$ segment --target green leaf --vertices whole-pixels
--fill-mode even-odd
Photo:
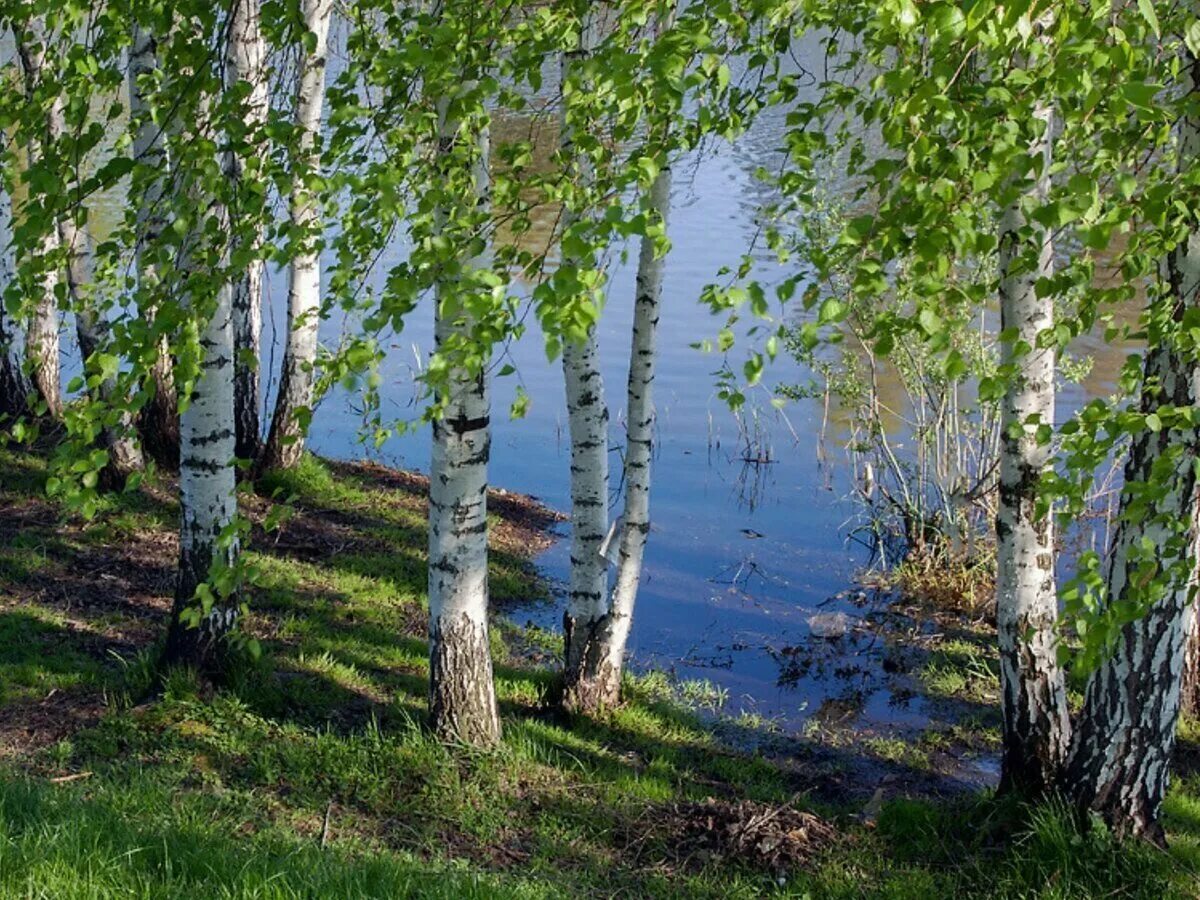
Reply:
[[[1157,37],[1161,37],[1161,30],[1153,0],[1138,0],[1137,5],[1141,14]]]

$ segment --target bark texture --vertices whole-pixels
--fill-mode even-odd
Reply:
[[[95,354],[106,346],[108,323],[96,309],[91,296],[93,285],[93,270],[90,240],[84,228],[79,225],[82,210],[69,209],[58,221],[57,232],[58,246],[65,250],[67,292],[75,313],[77,338],[84,369],[91,371],[90,364]],[[131,415],[125,411],[126,404],[115,377],[102,379],[94,392],[105,408],[104,421],[100,428],[99,443],[108,455],[108,461],[101,473],[101,484],[108,489],[122,488],[130,475],[145,467],[141,450],[136,440]],[[50,143],[60,142],[66,135],[66,122],[61,98],[56,98],[47,111],[46,130]],[[40,81],[45,50],[22,45],[21,54],[28,78]]]
[[[56,293],[61,277],[58,269],[49,269],[41,274],[38,295],[27,326],[25,346],[26,366],[38,400],[45,406],[45,414],[52,418],[60,418],[62,414],[60,359],[60,322]],[[32,98],[40,83],[47,37],[44,19],[36,17],[25,24],[25,30],[16,32],[17,52],[20,58],[25,81],[26,96]],[[60,249],[59,236],[55,230],[44,234],[41,251],[43,256],[52,256]],[[34,139],[28,146],[29,159],[32,164],[42,156],[44,141]]]
[[[1181,710],[1194,718],[1200,717],[1200,605],[1193,600],[1190,618],[1189,633],[1185,653],[1183,684],[1181,688]]]
[[[20,353],[20,343],[19,324],[9,312],[3,300],[3,295],[14,274],[14,266],[10,246],[12,235],[12,202],[8,194],[0,190],[0,426],[12,419],[25,415],[29,410],[29,399],[33,392],[33,387],[24,369]]]
[[[92,266],[87,236],[68,218],[60,222],[59,233],[62,244],[68,251],[67,278],[69,291],[75,310],[78,343],[85,370],[94,371],[93,357],[107,344],[108,322],[94,307],[88,295],[92,279]],[[123,489],[130,475],[144,469],[144,459],[136,437],[132,414],[128,412],[116,378],[105,377],[94,390],[104,407],[104,420],[100,430],[100,444],[108,455],[108,461],[101,473],[101,484],[107,490]]]
[[[1112,540],[1108,573],[1108,599],[1117,608],[1132,601],[1138,614],[1121,626],[1113,651],[1090,677],[1071,749],[1066,782],[1067,790],[1079,806],[1099,813],[1119,834],[1144,837],[1161,844],[1165,838],[1159,817],[1167,786],[1177,727],[1193,611],[1194,570],[1181,564],[1173,567],[1178,573],[1160,596],[1145,598],[1139,566],[1147,563],[1161,572],[1164,562],[1183,555],[1194,567],[1197,524],[1196,468],[1200,454],[1200,435],[1196,428],[1165,429],[1144,432],[1132,443],[1125,469],[1119,521]],[[1153,341],[1145,352],[1142,412],[1149,414],[1164,406],[1192,407],[1200,400],[1196,360],[1178,352],[1171,342]],[[1189,237],[1164,260],[1162,277],[1177,322],[1200,301],[1200,224],[1192,222]],[[1187,117],[1180,123],[1180,165],[1193,167],[1200,158],[1200,122]],[[1189,55],[1185,60],[1188,92],[1200,89],[1200,63]],[[1191,533],[1180,548],[1179,523],[1190,523]]]
[[[56,287],[60,280],[59,272],[47,272],[42,276],[38,297],[26,330],[25,350],[26,364],[37,400],[44,406],[44,415],[57,420],[62,414],[62,404],[60,362],[60,323],[56,297]],[[45,236],[42,253],[48,254],[56,252],[59,246],[56,233]]]
[[[616,699],[613,683],[619,691],[620,671],[600,674],[607,660],[600,633],[608,608],[608,562],[601,553],[609,530],[608,501],[608,435],[609,413],[605,400],[596,329],[592,325],[582,343],[564,341],[562,356],[571,449],[570,476],[571,502],[571,545],[569,587],[564,622],[565,650],[563,700],[565,708],[588,711]],[[596,11],[591,9],[582,21],[578,50],[563,56],[561,81],[563,88],[561,131],[562,155],[584,185],[593,177],[586,155],[577,153],[566,90],[576,67],[585,63],[594,51],[598,26]],[[568,209],[563,215],[562,227],[565,234],[574,224],[578,216]],[[562,263],[565,268],[581,264],[564,253]]]
[[[309,187],[308,178],[319,170],[320,162],[317,140],[324,99],[329,26],[332,13],[332,0],[304,0],[303,11],[307,28],[316,38],[312,52],[306,54],[303,62],[295,116],[301,138],[291,202],[292,223],[305,247],[292,258],[289,282],[288,335],[276,404],[262,463],[266,469],[294,467],[304,452],[304,436],[313,402],[317,343],[320,320],[320,211],[317,198]]]
[[[618,703],[626,648],[634,614],[650,526],[650,499],[655,411],[653,393],[657,337],[666,260],[657,254],[656,241],[644,237],[640,248],[627,394],[627,442],[624,473],[625,493],[616,576],[611,598],[605,611],[582,646],[582,672],[574,687],[573,701],[580,709],[593,709]],[[665,231],[669,217],[672,176],[670,168],[663,168],[652,186],[648,204]]]
[[[571,494],[571,543],[569,589],[564,621],[566,659],[564,701],[568,707],[593,708],[600,702],[612,698],[588,696],[599,688],[585,683],[598,677],[599,631],[608,612],[608,562],[601,552],[609,531],[608,502],[608,414],[599,362],[599,349],[594,327],[583,344],[564,343],[563,358],[571,449],[570,476]],[[619,687],[619,671],[614,676]]]
[[[489,600],[487,494],[491,438],[487,362],[478,373],[451,367],[443,417],[433,423],[429,515],[430,713],[433,730],[443,740],[485,747],[497,743],[501,733],[488,636]],[[470,331],[469,314],[457,295],[456,282],[444,280],[438,286],[434,339],[440,348],[456,331]],[[486,210],[490,204],[489,139],[486,129],[479,131],[473,169],[476,208]],[[439,105],[439,153],[451,152],[460,126],[447,117],[448,102]],[[486,248],[479,257],[463,261],[466,269],[490,265]]]
[[[166,226],[161,210],[169,166],[162,130],[147,114],[147,103],[143,91],[144,79],[152,78],[158,67],[157,40],[153,34],[135,24],[129,53],[128,84],[131,116],[136,122],[132,143],[133,157],[158,175],[147,180],[143,188],[136,212],[137,237],[135,265],[140,311],[150,326],[155,320],[160,278],[154,256],[160,235]],[[157,341],[148,367],[150,396],[140,413],[138,424],[144,450],[159,465],[172,470],[178,469],[180,456],[180,429],[178,397],[173,375],[173,360],[166,336]]]
[[[1001,791],[1012,791],[1034,798],[1045,794],[1057,781],[1067,752],[1070,730],[1064,675],[1056,657],[1058,600],[1055,579],[1055,551],[1051,516],[1036,514],[1038,484],[1051,462],[1051,445],[1037,440],[1038,426],[1055,424],[1055,353],[1053,347],[1039,348],[1038,337],[1054,327],[1054,296],[1038,297],[1036,282],[1053,274],[1052,236],[1045,228],[1026,219],[1021,203],[1044,204],[1048,193],[1051,156],[1052,112],[1045,106],[1036,113],[1044,129],[1029,150],[1034,164],[1030,185],[1001,218],[999,248],[1001,329],[1014,331],[1016,339],[1003,343],[1003,364],[1014,366],[1016,372],[1002,400],[1002,437],[997,518],[997,624],[1000,653],[1003,730]]]
[[[235,349],[235,384],[236,453],[240,459],[257,460],[261,447],[261,385],[259,364],[262,322],[261,310],[264,266],[259,255],[264,229],[260,223],[249,241],[252,259],[242,277],[233,284],[232,306]],[[236,0],[226,50],[226,80],[231,85],[243,84],[248,92],[244,103],[245,121],[249,143],[232,150],[226,154],[226,171],[230,181],[242,189],[246,185],[248,160],[265,152],[261,132],[269,114],[269,92],[266,45],[261,32],[260,0]],[[244,207],[252,207],[251,192],[243,190]],[[234,247],[235,255],[242,248]]]
[[[237,623],[241,600],[235,597],[217,601],[197,625],[187,622],[184,611],[196,605],[196,588],[208,580],[215,562],[232,563],[238,554],[237,543],[222,547],[218,539],[237,514],[233,385],[232,291],[227,284],[217,292],[215,311],[201,323],[202,363],[189,404],[181,417],[182,450],[180,460],[181,539],[179,571],[173,612],[164,654],[165,665],[186,665],[213,677],[224,671],[227,638]]]

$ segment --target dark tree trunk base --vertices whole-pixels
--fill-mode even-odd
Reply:
[[[0,420],[7,421],[30,414],[28,399],[33,388],[10,363],[0,360]],[[4,352],[1,347],[0,352]]]
[[[227,677],[234,654],[230,638],[237,626],[241,610],[240,598],[235,597],[215,605],[197,626],[185,621],[184,614],[198,602],[195,598],[197,588],[207,577],[212,561],[212,551],[210,547],[196,549],[192,554],[181,552],[177,588],[165,645],[159,661],[159,669],[164,672],[172,668],[189,668],[207,680],[221,684]]]
[[[179,470],[181,446],[180,424],[175,394],[164,398],[157,390],[139,416],[138,428],[144,450],[151,459],[161,468],[174,472]]]
[[[235,423],[236,427],[235,454],[241,460],[256,463],[263,451],[263,444],[260,433],[261,424],[258,409],[259,398],[257,388],[257,368],[240,367],[235,375]]]
[[[595,714],[607,708],[616,707],[620,701],[621,671],[609,663],[605,640],[607,617],[582,623],[564,612],[563,622],[566,653],[563,676],[561,706],[565,712],[577,714]]]
[[[487,628],[464,615],[457,619],[430,620],[430,713],[432,729],[440,740],[483,748],[493,747],[500,741],[501,728],[494,686],[490,647]]]
[[[219,684],[226,682],[235,654],[230,639],[238,618],[238,608],[230,606],[215,608],[210,616],[198,626],[193,627],[181,621],[180,614],[187,605],[176,603],[163,652],[159,660],[159,669],[164,672],[173,668],[185,668],[193,670],[203,678]]]

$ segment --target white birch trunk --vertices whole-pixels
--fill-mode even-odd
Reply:
[[[234,564],[241,549],[228,535],[237,513],[234,400],[234,337],[232,317],[232,286],[227,281],[210,288],[212,296],[196,296],[194,284],[185,284],[181,299],[189,315],[195,319],[201,353],[199,371],[180,419],[180,561],[174,606],[163,657],[164,665],[183,665],[218,679],[226,672],[229,648],[227,639],[237,625],[241,607],[241,596],[216,597],[207,609],[197,596],[197,587],[210,581],[215,568]],[[208,222],[202,217],[180,251],[179,276],[202,284],[212,275],[197,268],[209,249],[200,244],[216,234],[222,242],[229,229],[228,210],[223,204],[205,195],[203,185],[183,184],[189,202],[208,205]],[[209,101],[203,98],[195,115],[197,128],[208,127]],[[229,246],[220,247],[219,272],[228,271]],[[182,179],[192,174],[179,172]]]
[[[1079,806],[1100,813],[1118,833],[1164,841],[1159,817],[1169,778],[1194,613],[1192,607],[1198,510],[1196,468],[1200,459],[1200,431],[1194,428],[1148,430],[1138,436],[1129,450],[1119,521],[1112,540],[1108,571],[1108,603],[1138,601],[1145,592],[1131,582],[1152,547],[1150,563],[1160,570],[1180,554],[1191,554],[1188,567],[1174,566],[1181,572],[1147,611],[1121,626],[1114,649],[1089,678],[1068,764],[1066,787]],[[1187,409],[1200,401],[1200,372],[1194,359],[1161,342],[1145,350],[1142,413],[1152,413],[1164,405]],[[1176,321],[1200,304],[1200,222],[1193,221],[1190,236],[1164,260],[1162,276]],[[1188,117],[1180,121],[1180,167],[1195,166],[1200,158],[1200,122]],[[1193,94],[1200,88],[1200,62],[1189,54],[1185,57],[1186,89]],[[1189,523],[1192,534],[1181,540],[1179,523]],[[1136,488],[1152,481],[1156,488],[1150,496]]]
[[[25,351],[28,371],[38,399],[45,408],[45,414],[53,418],[60,418],[62,414],[60,359],[60,321],[56,293],[61,276],[57,270],[48,270],[41,275],[38,294],[26,330]],[[41,78],[42,61],[44,57],[46,36],[44,21],[39,18],[27,23],[26,33],[15,33],[17,49],[23,68],[27,96],[31,97]],[[44,257],[54,255],[60,247],[58,233],[49,230],[43,237],[41,252]],[[36,163],[42,152],[41,141],[31,139],[28,149],[30,164]]]
[[[430,486],[428,594],[430,618],[430,712],[433,729],[441,739],[488,747],[500,739],[500,723],[494,688],[489,638],[488,608],[489,602],[487,496],[491,436],[487,360],[477,374],[458,367],[451,368],[443,418],[433,422]],[[472,324],[452,281],[438,284],[434,339],[440,348],[456,332],[469,333]],[[486,128],[479,131],[474,171],[477,209],[487,209],[490,200],[489,139]],[[447,119],[447,101],[439,104],[439,153],[449,153],[458,137],[459,124]],[[491,258],[485,248],[483,255],[463,262],[465,269],[489,267]]]
[[[92,283],[91,250],[86,236],[68,216],[59,223],[59,237],[68,252],[67,277],[68,287],[75,311],[78,343],[85,370],[95,354],[103,349],[107,342],[108,323],[94,307],[88,294]],[[100,430],[101,444],[108,455],[108,462],[100,474],[103,487],[112,490],[123,488],[129,475],[144,468],[144,459],[135,435],[135,429],[131,414],[126,410],[126,399],[121,396],[116,377],[108,377],[101,380],[96,389],[96,394],[105,407],[105,421]]]
[[[222,672],[227,637],[237,623],[240,606],[237,598],[216,602],[196,626],[185,619],[185,610],[196,607],[196,587],[208,581],[214,562],[233,563],[239,550],[235,544],[221,548],[219,538],[237,514],[233,385],[232,370],[234,349],[230,287],[226,285],[219,290],[214,314],[201,324],[200,341],[203,352],[200,372],[189,403],[181,417],[180,495],[181,511],[180,561],[174,609],[163,660],[169,665],[188,665],[210,675]]]
[[[262,321],[261,309],[264,265],[258,255],[264,236],[260,224],[248,242],[253,248],[254,257],[243,276],[234,283],[232,301],[235,348],[235,407],[237,456],[242,459],[256,460],[261,448],[261,387],[259,363]],[[269,90],[266,45],[261,32],[260,0],[236,0],[226,51],[226,80],[231,86],[242,82],[250,87],[245,103],[246,125],[252,139],[249,146],[232,150],[226,155],[226,170],[232,183],[242,185],[247,177],[247,154],[261,155],[266,149],[258,139],[269,114]]]
[[[314,398],[315,369],[321,296],[319,250],[321,221],[318,200],[307,182],[320,168],[318,138],[325,92],[325,74],[328,50],[328,34],[333,7],[332,0],[304,0],[303,10],[306,26],[316,39],[313,51],[304,55],[295,115],[301,136],[291,200],[292,221],[304,245],[291,261],[289,283],[288,334],[277,399],[263,461],[265,468],[290,468],[297,464],[303,455],[305,433]]]
[[[169,165],[162,128],[147,116],[147,105],[140,82],[158,70],[157,41],[153,34],[135,25],[129,54],[128,83],[130,115],[137,123],[133,134],[132,149],[135,160],[160,174],[146,183],[137,202],[136,225],[135,269],[142,313],[149,324],[154,322],[160,278],[157,265],[154,260],[159,236],[165,226],[161,212]],[[173,364],[168,341],[164,338],[158,341],[148,366],[152,395],[141,412],[138,423],[144,449],[158,464],[170,469],[178,468],[180,451],[180,429],[177,392],[173,375]]]
[[[90,241],[84,229],[80,228],[75,211],[70,211],[58,221],[57,246],[66,249],[66,284],[75,314],[78,345],[85,368],[95,353],[103,348],[107,335],[107,324],[94,307],[90,294],[93,289],[93,270]],[[119,394],[116,378],[104,378],[95,389],[99,399],[108,409],[117,411],[115,416],[105,413],[107,423],[100,427],[100,442],[108,456],[108,462],[101,474],[104,486],[110,489],[122,488],[129,475],[144,467],[141,451],[134,436],[131,416],[123,411],[126,402]],[[47,112],[47,132],[50,142],[62,141],[66,134],[66,122],[61,98],[57,98]],[[22,48],[22,54],[29,78],[39,81],[44,60],[44,49]]]
[[[1055,349],[1038,347],[1038,337],[1054,327],[1054,297],[1038,297],[1035,283],[1053,273],[1053,247],[1049,231],[1025,218],[1020,202],[1045,203],[1049,190],[1049,168],[1052,157],[1053,110],[1043,105],[1035,114],[1045,129],[1029,150],[1040,166],[1026,195],[1005,210],[999,226],[1001,330],[1016,332],[1014,340],[1003,342],[1003,363],[1016,369],[1002,402],[1002,442],[997,519],[997,626],[1000,651],[1003,725],[1002,788],[1031,796],[1041,796],[1053,786],[1066,755],[1070,726],[1063,671],[1057,660],[1055,628],[1058,608],[1055,575],[1055,552],[1051,515],[1036,515],[1038,485],[1053,456],[1049,443],[1039,444],[1036,433],[1040,424],[1053,426],[1055,415]]]
[[[565,656],[563,705],[569,708],[592,709],[601,701],[590,678],[588,658],[597,652],[598,630],[608,610],[608,563],[601,552],[608,530],[608,432],[609,414],[605,401],[596,328],[592,326],[581,344],[564,340],[562,356],[571,449],[570,477],[572,538],[568,595],[564,621]],[[572,160],[572,170],[585,185],[592,179],[591,165],[584,155],[576,153],[565,91],[573,66],[586,62],[594,50],[598,25],[596,10],[589,10],[582,23],[578,50],[563,56],[561,82],[563,86],[561,136],[564,160]],[[567,210],[563,215],[562,232],[569,231],[577,215]],[[562,266],[578,264],[563,254]]]
[[[42,275],[37,300],[27,327],[25,346],[26,364],[37,398],[45,408],[44,414],[56,419],[62,416],[62,404],[60,362],[60,322],[55,291],[61,278],[58,272],[48,271]],[[42,254],[54,254],[58,248],[58,234],[47,234],[43,241]]]
[[[625,495],[616,578],[610,604],[597,629],[594,646],[588,648],[584,681],[590,692],[584,699],[592,708],[618,702],[625,652],[630,632],[650,526],[650,490],[655,410],[652,393],[656,354],[656,344],[666,259],[658,255],[654,239],[643,237],[640,250],[628,385],[627,444],[625,463]],[[649,198],[650,210],[666,229],[669,214],[672,177],[670,169],[665,167],[654,181]]]
[[[33,387],[24,369],[20,353],[20,343],[19,324],[9,313],[3,299],[4,294],[14,276],[15,268],[11,248],[12,236],[12,201],[7,192],[0,188],[0,426],[29,412],[29,400],[33,392]]]

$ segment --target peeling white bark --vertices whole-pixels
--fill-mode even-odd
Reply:
[[[28,412],[28,401],[34,389],[22,364],[19,324],[9,313],[3,299],[4,294],[14,275],[15,268],[11,247],[12,237],[12,202],[7,192],[0,188],[0,425],[11,419],[22,416]]]
[[[255,250],[255,257],[242,277],[234,283],[232,302],[235,349],[235,390],[236,448],[239,459],[257,459],[261,443],[261,389],[259,361],[261,338],[261,311],[264,264],[257,256],[264,237],[261,224],[248,242]],[[244,184],[247,176],[247,157],[256,150],[261,154],[267,148],[253,142],[265,124],[269,113],[269,90],[266,45],[261,32],[260,0],[236,0],[226,48],[226,80],[229,85],[248,84],[249,92],[244,102],[246,126],[251,137],[251,146],[226,153],[226,170],[231,181],[238,185]]]
[[[304,56],[295,113],[296,124],[300,132],[299,171],[295,172],[291,201],[292,221],[305,246],[291,260],[289,284],[288,339],[283,362],[278,395],[264,456],[265,468],[289,468],[297,464],[303,455],[306,423],[297,417],[310,414],[313,403],[317,342],[320,319],[320,273],[319,250],[321,221],[318,200],[306,182],[307,176],[318,173],[320,162],[318,137],[325,92],[329,29],[333,7],[332,0],[304,0],[303,13],[306,26],[316,39],[312,51]]]
[[[56,294],[61,275],[56,269],[42,273],[40,288],[26,331],[25,351],[28,371],[38,399],[45,407],[46,414],[54,419],[62,416],[60,360],[60,323]],[[23,69],[27,96],[31,96],[40,81],[46,38],[44,20],[37,18],[27,23],[24,33],[15,33],[17,49]],[[58,233],[50,231],[43,236],[42,255],[47,256],[56,253],[60,246]],[[43,148],[40,141],[32,140],[27,148],[31,164],[39,159]]]
[[[628,385],[627,444],[625,463],[625,502],[616,578],[610,604],[598,631],[595,652],[589,655],[587,679],[594,687],[594,696],[603,705],[614,705],[618,700],[625,653],[633,618],[650,524],[650,500],[653,435],[655,416],[652,393],[656,352],[656,338],[660,312],[666,259],[656,254],[655,240],[643,237],[640,250]],[[664,168],[653,183],[649,199],[650,208],[665,230],[668,221],[672,176],[669,168]]]
[[[1120,628],[1115,648],[1090,677],[1069,757],[1066,785],[1077,805],[1100,813],[1119,833],[1165,840],[1159,817],[1168,782],[1187,660],[1187,646],[1194,616],[1191,606],[1198,514],[1196,469],[1200,456],[1200,430],[1192,428],[1142,432],[1130,447],[1118,526],[1113,536],[1108,569],[1108,602],[1115,605],[1144,599],[1133,579],[1141,562],[1158,564],[1183,551],[1191,553],[1191,569],[1175,578],[1160,597]],[[1163,406],[1192,407],[1200,400],[1200,372],[1194,359],[1161,342],[1145,350],[1142,412],[1149,414]],[[1200,305],[1200,222],[1193,221],[1191,235],[1164,260],[1162,275],[1176,319]],[[1179,155],[1181,167],[1194,166],[1200,158],[1200,122],[1187,117],[1180,122]],[[1200,61],[1188,55],[1184,61],[1189,93],[1200,91]],[[1191,524],[1185,551],[1178,548],[1180,521]],[[1156,489],[1150,497],[1136,486],[1152,482]],[[1153,557],[1147,561],[1145,547],[1153,548]]]
[[[1021,202],[1045,203],[1050,187],[1049,167],[1052,159],[1053,110],[1043,105],[1035,114],[1042,124],[1041,136],[1031,145],[1030,154],[1036,161],[1030,188],[1001,215],[999,248],[1001,329],[1015,332],[1015,339],[1003,343],[1003,363],[1016,368],[1002,401],[1002,441],[997,518],[997,624],[1000,653],[1003,722],[1002,789],[1037,797],[1053,786],[1066,755],[1070,726],[1063,671],[1057,660],[1055,627],[1058,609],[1055,575],[1055,551],[1051,516],[1038,516],[1035,510],[1039,481],[1051,463],[1052,449],[1048,442],[1040,445],[1036,435],[1039,426],[1055,424],[1055,353],[1052,347],[1038,348],[1038,337],[1054,327],[1054,297],[1037,295],[1036,282],[1053,274],[1053,246],[1049,231],[1024,217]]]
[[[499,741],[500,729],[488,635],[489,610],[487,492],[491,437],[487,361],[478,373],[451,367],[443,417],[433,422],[430,486],[428,594],[430,617],[430,712],[433,729],[442,739],[487,747]],[[454,333],[469,333],[472,323],[452,280],[438,284],[434,339],[440,348]],[[480,129],[474,164],[474,180],[477,208],[487,209],[490,201],[489,137],[486,129]],[[439,103],[439,153],[449,153],[459,136],[459,123],[447,119],[448,102]],[[490,267],[490,255],[485,246],[482,255],[463,261],[465,271]]]
[[[569,708],[590,709],[606,698],[595,697],[593,666],[588,661],[597,651],[598,630],[608,610],[608,562],[600,552],[609,530],[608,503],[608,433],[609,413],[605,400],[596,330],[593,324],[582,342],[564,341],[562,356],[571,449],[570,477],[572,538],[567,606],[564,616],[565,657],[563,704]],[[586,185],[592,177],[590,162],[583,154],[576,153],[565,88],[574,68],[587,62],[598,41],[598,11],[590,8],[582,23],[578,50],[564,55],[562,62],[561,139],[563,159],[572,161],[575,175]],[[562,232],[570,230],[578,214],[568,210],[563,213]],[[563,254],[562,266],[579,264]]]

